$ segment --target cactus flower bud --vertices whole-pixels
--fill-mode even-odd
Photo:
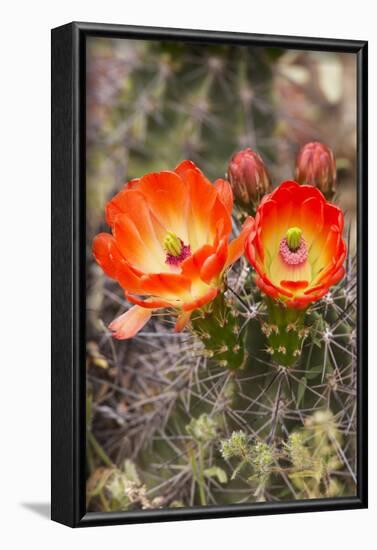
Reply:
[[[256,206],[262,197],[272,189],[270,178],[265,165],[260,155],[250,148],[247,148],[234,154],[229,162],[228,171],[228,178],[234,194],[235,199],[241,207],[243,207],[249,214]]]
[[[311,142],[303,146],[299,152],[296,164],[296,178],[298,183],[312,185],[318,188],[324,194],[327,199],[331,199],[335,193],[336,179],[336,166],[334,156],[332,150],[325,145],[319,142]]]

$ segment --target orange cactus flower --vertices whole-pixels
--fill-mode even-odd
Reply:
[[[346,246],[342,236],[344,220],[342,211],[336,206],[328,202],[317,188],[309,185],[300,185],[293,181],[286,181],[263,199],[257,210],[254,229],[250,232],[245,249],[246,256],[257,272],[256,282],[261,290],[270,297],[284,302],[288,307],[301,309],[324,296],[331,286],[343,279],[345,271],[343,265],[346,255]]]
[[[162,308],[172,308],[177,315],[176,330],[182,330],[189,320],[192,312],[213,300],[223,286],[224,271],[243,254],[246,238],[252,223],[252,218],[246,220],[240,235],[228,243],[232,228],[231,214],[233,203],[233,196],[229,183],[219,178],[213,186],[192,161],[184,160],[175,170],[148,174],[139,179],[130,181],[106,206],[106,220],[113,234],[101,233],[95,237],[93,245],[94,257],[107,275],[117,280],[129,301],[136,305],[111,323],[109,327],[117,339],[125,339],[134,336],[149,320],[153,311]]]

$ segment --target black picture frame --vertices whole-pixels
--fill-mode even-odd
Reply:
[[[70,527],[258,515],[366,508],[368,500],[367,387],[367,330],[368,308],[367,271],[367,188],[368,123],[367,82],[368,43],[364,41],[295,37],[196,30],[188,30],[74,22],[52,30],[52,387],[52,497],[51,518]],[[235,44],[242,45],[275,46],[293,49],[354,53],[357,57],[357,202],[358,224],[357,238],[358,258],[358,379],[357,402],[358,417],[357,454],[357,496],[302,501],[172,509],[109,513],[86,513],[85,502],[85,214],[85,39],[92,36]]]

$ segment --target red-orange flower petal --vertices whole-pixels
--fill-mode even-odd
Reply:
[[[196,299],[190,302],[186,303],[183,304],[182,309],[187,312],[188,311],[192,311],[199,308],[213,300],[217,295],[218,293],[218,289],[216,288],[210,288],[206,293],[199,298]]]
[[[215,187],[219,197],[221,201],[224,205],[229,215],[231,215],[233,207],[233,193],[230,185],[228,181],[222,179],[218,179],[215,183]]]
[[[135,305],[127,311],[110,323],[109,328],[112,332],[115,339],[129,339],[139,332],[149,320],[152,314],[150,310]]]
[[[229,244],[228,249],[228,255],[226,263],[226,267],[232,264],[240,258],[244,253],[246,240],[249,236],[251,232],[254,228],[254,221],[252,217],[248,217],[245,221],[242,227],[240,234]]]
[[[294,291],[304,289],[308,287],[309,283],[308,281],[302,280],[293,281],[287,280],[283,280],[280,282],[281,286]]]
[[[200,271],[203,264],[209,256],[213,254],[215,250],[213,246],[206,243],[193,254],[181,263],[182,274],[190,279],[194,281],[200,278]]]
[[[220,241],[219,245],[214,254],[212,254],[206,258],[200,270],[200,277],[205,283],[210,284],[213,279],[220,276],[223,270],[227,260],[228,254],[228,247],[227,240],[228,239],[224,238]]]
[[[108,276],[112,278],[116,278],[116,265],[113,261],[111,255],[111,248],[115,243],[114,239],[111,234],[103,233],[99,233],[95,238],[93,242],[93,254],[97,262]]]
[[[181,332],[186,326],[189,323],[192,312],[188,312],[184,312],[179,315],[176,322],[174,329],[175,332]]]
[[[208,182],[198,170],[188,170],[184,171],[183,180],[187,187],[187,191],[189,195],[189,202],[190,206],[188,210],[188,238],[191,245],[195,248],[199,247],[213,239],[213,234],[208,221],[214,206],[214,204],[217,199],[217,195],[215,187]]]
[[[169,307],[175,306],[173,305],[175,304],[165,300],[153,299],[143,300],[132,294],[128,292],[125,293],[125,294],[128,300],[132,303],[148,309],[155,309]]]
[[[188,242],[187,219],[189,204],[189,200],[187,188],[181,178],[174,172],[165,171],[165,172],[147,174],[141,178],[137,191],[143,194],[152,212],[163,228],[167,231],[172,231],[178,235],[184,242]]]
[[[191,287],[191,282],[189,278],[181,274],[173,273],[159,273],[155,274],[146,274],[141,277],[141,287],[149,294],[155,296],[159,296],[172,299],[176,298],[183,299],[189,295]]]

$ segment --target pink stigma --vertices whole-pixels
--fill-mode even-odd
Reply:
[[[300,243],[298,248],[294,251],[290,250],[288,243],[286,238],[283,238],[280,243],[279,249],[280,255],[283,261],[287,264],[291,266],[297,266],[302,264],[306,261],[308,254],[307,246],[305,240],[301,237]]]
[[[185,245],[181,239],[180,238],[181,247],[181,251],[179,255],[177,256],[174,255],[169,253],[166,254],[166,258],[165,263],[169,265],[175,266],[179,266],[181,262],[182,262],[191,255],[191,250],[190,245]]]

